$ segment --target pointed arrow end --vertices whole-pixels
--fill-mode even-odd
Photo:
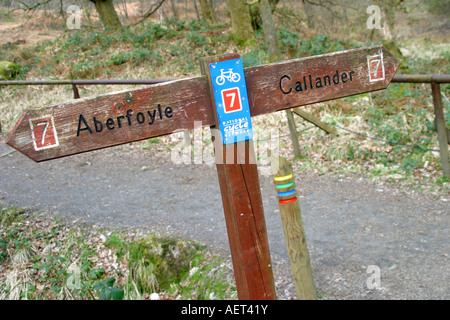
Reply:
[[[19,151],[21,151],[18,145],[17,144],[16,138],[17,136],[17,132],[23,122],[23,120],[27,112],[25,111],[17,122],[14,127],[11,131],[6,138],[5,143],[11,147]]]
[[[28,119],[27,115],[28,111],[27,109],[22,115],[14,127],[5,139],[5,143],[19,152],[23,154],[31,159],[36,162],[40,161],[35,158],[33,152],[29,152],[32,150],[32,141],[30,135],[30,131],[29,126],[26,119]]]
[[[383,46],[382,45],[382,50],[385,63],[385,68],[386,78],[389,84],[403,61],[401,60],[389,51]]]

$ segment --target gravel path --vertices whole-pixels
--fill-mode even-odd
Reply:
[[[360,179],[314,176],[304,172],[296,172],[296,180],[300,195],[303,221],[317,290],[322,298],[331,299],[449,299],[449,226],[450,198],[417,192],[400,191],[391,186],[372,184]],[[202,241],[214,251],[229,259],[229,251],[218,182],[215,167],[206,165],[174,165],[167,153],[144,151],[133,145],[126,145],[41,163],[35,163],[17,152],[4,155],[12,149],[0,141],[0,202],[40,210],[52,216],[62,216],[72,220],[111,227],[136,228],[167,233]],[[290,272],[289,262],[273,184],[270,176],[261,176],[261,186],[278,299],[296,298],[295,289]],[[368,289],[367,280],[371,275],[366,269],[373,264],[380,269],[380,288]]]

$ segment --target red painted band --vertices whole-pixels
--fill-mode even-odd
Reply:
[[[291,203],[297,200],[297,199],[295,196],[294,198],[283,200],[279,200],[279,203],[282,204],[286,204]]]

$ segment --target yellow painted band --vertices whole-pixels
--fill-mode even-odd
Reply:
[[[287,174],[289,175],[278,177],[274,177],[274,181],[277,181],[278,182],[287,180],[293,177],[293,175],[291,174]]]

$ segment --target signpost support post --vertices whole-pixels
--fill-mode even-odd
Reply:
[[[254,148],[252,139],[229,144],[224,147],[220,137],[215,136],[214,144],[217,169],[232,259],[239,299],[263,300],[276,298],[267,234],[264,217],[262,200]],[[207,76],[212,99],[214,105],[220,101],[215,101],[213,90],[211,73],[208,66],[212,63],[240,58],[238,54],[202,58],[200,61],[202,73]],[[211,127],[217,130],[220,124],[217,112],[213,112],[215,124]]]

